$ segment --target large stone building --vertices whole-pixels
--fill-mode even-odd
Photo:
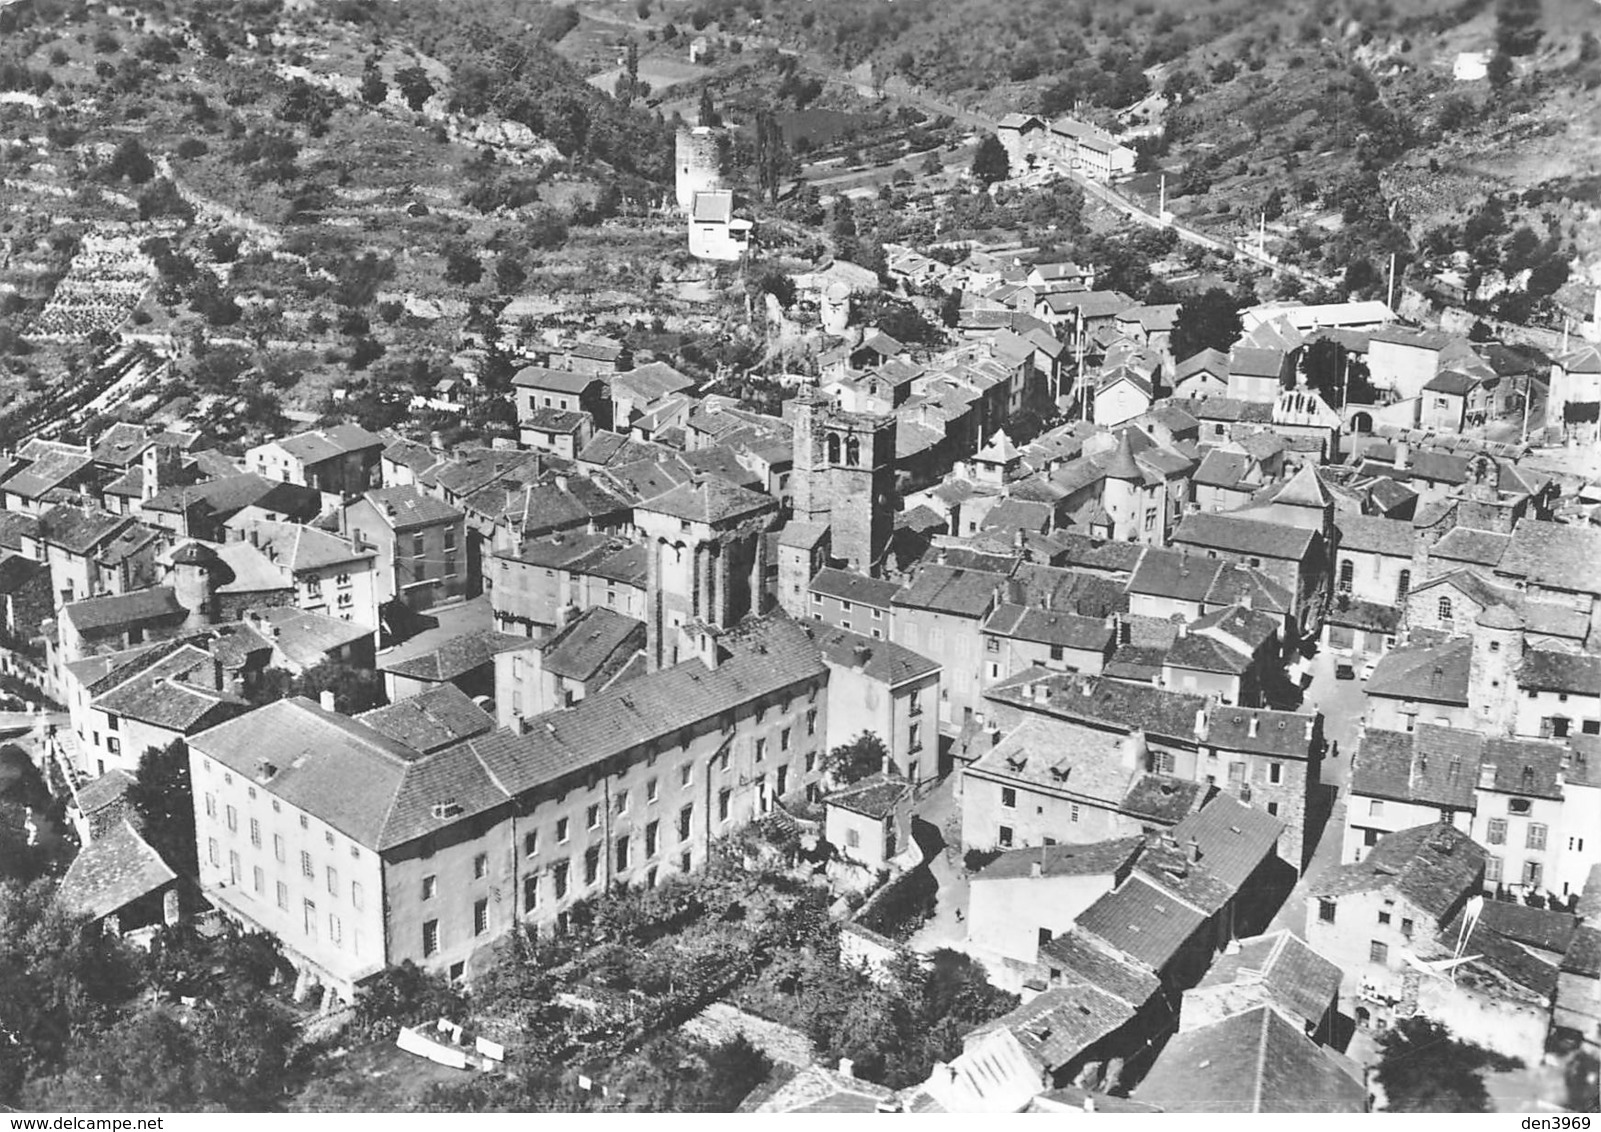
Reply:
[[[769,618],[720,635],[700,630],[694,658],[587,697],[570,709],[528,719],[519,730],[491,730],[492,720],[464,708],[432,715],[425,739],[411,717],[391,720],[385,711],[354,721],[301,699],[282,700],[193,737],[190,748],[201,889],[225,915],[274,934],[303,977],[343,1000],[385,966],[410,960],[430,971],[460,978],[493,942],[519,923],[546,930],[562,926],[573,902],[623,884],[655,885],[663,874],[699,868],[712,842],[771,809],[777,797],[804,791],[822,779],[828,673],[815,645],[797,625]]]

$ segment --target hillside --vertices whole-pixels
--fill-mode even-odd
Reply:
[[[1589,313],[1590,289],[1601,276],[1601,45],[1593,0],[1395,0],[1383,3],[1301,0],[1271,6],[1240,0],[1195,5],[1172,0],[1141,0],[1130,5],[1044,0],[771,0],[764,12],[763,31],[883,83],[891,77],[997,117],[1015,109],[1055,116],[1072,110],[1133,141],[1150,176],[1133,187],[1157,204],[1159,173],[1167,173],[1167,204],[1181,217],[1219,235],[1253,238],[1266,211],[1269,250],[1336,275],[1356,266],[1350,282],[1370,293],[1391,251],[1415,284],[1453,266],[1471,277],[1528,270],[1527,256],[1475,251],[1469,264],[1451,263],[1447,251],[1464,248],[1463,226],[1497,193],[1506,236],[1526,226],[1545,253],[1572,266],[1570,282],[1554,267],[1536,279],[1561,304],[1543,316]],[[1452,75],[1462,52],[1488,52],[1489,74],[1461,81]],[[737,26],[749,13],[729,2],[700,8]],[[1510,318],[1537,314],[1546,295],[1533,295],[1504,311]]]
[[[504,9],[429,2],[407,4],[156,1],[138,11],[65,0],[19,0],[0,13],[0,393],[0,413],[30,424],[70,389],[99,381],[110,330],[119,328],[180,359],[178,379],[137,404],[138,411],[198,415],[218,442],[237,441],[281,425],[283,412],[316,417],[338,388],[371,424],[404,417],[411,397],[484,361],[457,358],[465,325],[492,326],[495,313],[519,295],[592,294],[613,268],[650,273],[678,242],[643,219],[671,177],[671,136],[658,114],[603,94],[549,44],[560,30],[497,19]],[[649,228],[624,241],[638,263],[616,259],[604,223],[631,213]],[[90,417],[74,425],[89,432],[106,423]]]

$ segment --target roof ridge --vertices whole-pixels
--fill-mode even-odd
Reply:
[[[1270,1027],[1271,1015],[1265,1004],[1262,1009],[1255,1061],[1253,1066],[1254,1072],[1254,1082],[1251,1111],[1260,1113],[1265,1073],[1265,1065]]]

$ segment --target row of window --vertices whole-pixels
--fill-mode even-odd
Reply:
[[[251,884],[247,890],[244,885],[243,865],[239,851],[230,849],[227,854],[230,883],[240,890],[264,898],[266,894],[266,872],[259,864],[251,866]],[[349,887],[351,905],[360,912],[365,906],[364,888],[359,881],[352,880]],[[283,911],[289,911],[290,892],[286,882],[280,880],[275,882],[276,905]],[[337,870],[329,866],[326,871],[328,893],[338,899],[342,892]],[[215,837],[208,839],[208,855],[212,865],[220,868],[222,863],[219,843]],[[338,944],[340,937],[337,914],[330,913],[330,939]],[[314,878],[308,854],[302,853],[302,866],[304,875]],[[308,919],[306,931],[315,938],[315,923]],[[309,898],[304,898],[304,906],[315,909],[314,902]]]
[[[1545,850],[1547,841],[1548,828],[1545,824],[1530,822],[1526,828],[1525,848],[1532,850]],[[1486,843],[1492,845],[1503,845],[1507,843],[1508,823],[1506,819],[1492,817],[1488,822],[1486,832]]]

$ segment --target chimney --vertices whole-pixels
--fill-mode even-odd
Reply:
[[[1177,639],[1183,639],[1187,638],[1188,632],[1188,626],[1187,622],[1182,620],[1177,623],[1176,635]]]
[[[1191,863],[1199,863],[1202,855],[1197,837],[1191,836],[1188,843],[1188,858]]]
[[[858,670],[864,669],[872,654],[870,647],[863,644],[858,644],[853,647],[851,668]]]
[[[260,534],[259,529],[255,526],[250,526],[248,533],[249,542],[252,546],[259,549],[260,541]]]
[[[1204,741],[1208,738],[1209,722],[1208,717],[1204,708],[1197,708],[1194,725],[1194,734],[1198,740]]]
[[[848,1077],[854,1077],[854,1063],[853,1059],[847,1058],[840,1058],[838,1065],[838,1072],[842,1075]]]
[[[1043,874],[1043,865],[1041,861],[1036,861],[1030,863],[1030,876],[1033,878],[1040,878]]]
[[[430,448],[437,453],[442,453],[444,450],[444,445],[442,432],[435,430],[430,432]]]
[[[555,482],[558,489],[563,492],[568,491],[568,478],[564,475],[558,474],[555,478]]]
[[[1253,594],[1247,593],[1240,596],[1237,603],[1244,610],[1249,611],[1253,609],[1254,601]]]
[[[1248,722],[1248,737],[1253,738],[1258,737],[1259,727],[1259,718],[1253,715]]]
[[[320,694],[319,698],[321,706],[323,710],[331,713],[336,711],[335,698],[334,692],[330,689],[325,689]]]
[[[1478,789],[1489,790],[1494,789],[1497,769],[1497,765],[1493,762],[1481,762]]]
[[[1000,727],[992,725],[989,729],[990,746],[992,749],[999,744],[1002,733]]]
[[[1409,444],[1403,440],[1397,440],[1394,446],[1394,466],[1398,469],[1405,469],[1409,467],[1410,457]]]
[[[1093,681],[1089,679],[1085,679],[1081,683],[1080,687],[1082,696],[1087,698],[1092,695],[1093,687]]]
[[[1083,1103],[1083,1111],[1087,1113],[1092,1113],[1096,1112],[1096,1105],[1093,1094],[1086,1093]]]

